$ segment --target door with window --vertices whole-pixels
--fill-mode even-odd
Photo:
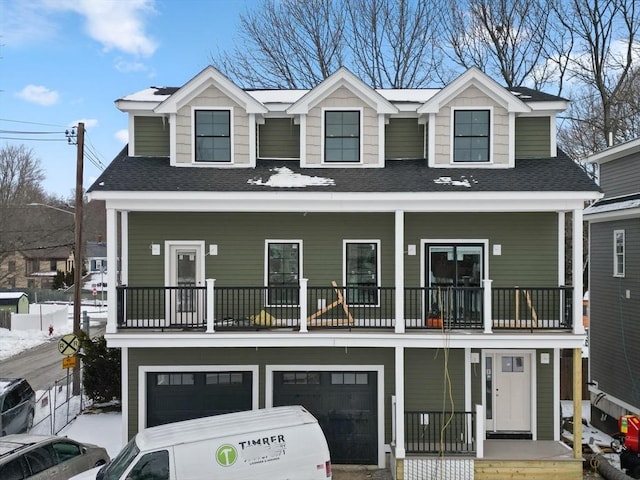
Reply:
[[[205,291],[203,277],[203,271],[204,245],[197,243],[192,244],[168,244],[168,279],[169,291],[167,297],[167,318],[170,324],[183,325],[193,325],[204,322],[205,300]]]
[[[301,253],[302,243],[299,241],[266,241],[266,255],[267,259],[266,272],[266,279],[268,287],[267,297],[267,305],[272,306],[297,306],[299,303],[299,281],[301,273]]]
[[[427,244],[425,253],[426,263],[425,271],[428,272],[428,285],[429,291],[427,308],[431,317],[439,315],[447,322],[473,324],[482,322],[482,286],[481,282],[483,278],[483,245],[477,244]]]

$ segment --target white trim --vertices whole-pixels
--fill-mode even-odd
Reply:
[[[274,244],[278,243],[283,244],[298,244],[298,282],[304,277],[303,272],[303,243],[302,239],[265,239],[264,244],[264,259],[263,257],[264,265],[264,286],[269,287],[269,244]],[[265,306],[270,307],[299,307],[299,303],[297,304],[286,305],[270,304],[269,301],[268,294],[265,298]]]
[[[550,151],[549,153],[550,157],[557,157],[557,122],[555,113],[549,113],[549,126],[550,130],[549,134],[550,142]]]
[[[120,211],[120,225],[121,229],[120,238],[120,283],[124,285],[128,285],[129,259],[129,247],[128,236],[129,238],[128,228],[129,224],[128,219],[128,211]],[[117,242],[118,235],[114,226],[113,235],[113,239]],[[114,258],[115,264],[118,265],[117,256],[117,251],[116,254],[116,258]],[[111,261],[108,258],[108,264],[114,265]],[[108,233],[112,230],[107,229]],[[107,248],[109,243],[112,241],[108,241]]]
[[[357,165],[357,166],[364,165],[364,117],[363,113],[364,111],[362,107],[322,107],[321,112],[321,123],[320,127],[321,137],[321,165],[326,166],[347,167]],[[328,162],[325,160],[326,144],[325,128],[326,122],[326,112],[359,112],[359,160],[356,162]],[[380,163],[378,159],[378,164]]]
[[[108,268],[106,273],[107,281],[107,298],[117,299],[118,273],[118,264],[117,241],[108,241],[106,246],[107,254],[107,265],[115,265],[117,268]],[[117,239],[118,233],[117,223],[118,213],[116,210],[107,208],[106,211],[106,221],[107,231],[112,233],[113,237]],[[117,333],[117,308],[107,308],[107,320],[106,333]],[[127,242],[122,242],[123,247]],[[120,273],[126,275],[126,271]],[[125,232],[124,227],[121,231]],[[127,213],[124,211],[123,216]]]
[[[386,125],[388,122],[388,117],[382,114],[378,114],[378,163],[381,167],[385,167],[386,163],[385,160],[386,138]]]
[[[553,426],[554,424],[553,433],[553,437],[554,441],[560,441],[561,432],[560,431],[561,416],[560,399],[560,349],[556,348],[553,351]]]
[[[471,348],[464,348],[464,407],[466,412],[472,411],[472,402],[471,397],[472,393],[471,384]],[[480,368],[481,373],[485,368]]]
[[[169,151],[170,165],[175,166],[177,162],[177,115],[174,113],[170,113],[168,117],[170,132],[170,153]]]
[[[558,259],[564,259],[566,254],[565,249],[566,234],[565,233],[565,212],[558,212],[558,222],[557,226],[558,234]],[[558,261],[558,285],[565,285],[565,261]]]
[[[125,388],[121,388],[121,428],[122,430],[121,435],[122,445],[126,445],[129,440],[128,424],[129,416],[129,377],[128,373],[129,361],[129,352],[127,347],[121,349],[121,386],[125,386]]]
[[[452,107],[451,110],[450,137],[450,165],[445,165],[448,167],[454,165],[467,167],[476,166],[496,165],[494,161],[494,138],[495,134],[494,121],[494,106],[466,106],[464,107]],[[465,162],[455,160],[455,120],[455,116],[458,111],[489,111],[488,128],[489,128],[488,137],[489,142],[488,149],[488,161],[476,162],[471,161]]]
[[[165,240],[164,245],[164,252],[162,252],[164,256],[164,286],[175,286],[172,278],[171,263],[171,253],[172,249],[187,248],[195,248],[197,251],[198,261],[196,264],[196,282],[198,286],[204,285],[205,271],[205,240]]]
[[[135,156],[135,116],[138,116],[130,112],[128,115],[128,156]]]
[[[248,118],[249,116],[249,163],[250,167],[254,168],[256,166],[257,156],[258,141],[257,134],[258,128],[257,130],[256,113],[249,113]],[[234,158],[232,155],[232,160]]]
[[[405,220],[404,211],[400,210],[395,210],[394,235],[394,271],[395,277],[394,281],[395,289],[395,333],[403,334],[405,330],[404,311],[404,280],[405,276],[404,263],[404,251],[405,239],[404,235],[405,227]]]
[[[316,364],[276,365],[265,365],[265,408],[273,407],[273,396],[274,392],[273,375],[275,371],[318,371],[327,372],[336,371],[340,372],[345,371],[369,371],[376,372],[377,376],[377,437],[378,465],[380,469],[385,467],[385,442],[384,380],[384,365],[370,365],[366,364],[354,365],[321,365]]]
[[[298,117],[299,123],[299,130],[300,160],[300,164],[302,168],[306,167],[308,165],[307,160],[307,147],[306,143],[307,129],[307,114],[302,114]]]
[[[513,112],[508,112],[508,137],[509,135],[508,144],[508,160],[507,164],[509,168],[515,168],[516,146],[515,139],[516,141],[516,114]]]
[[[138,430],[146,429],[147,400],[146,383],[148,373],[159,372],[225,372],[229,371],[236,372],[241,372],[250,371],[252,374],[252,409],[259,408],[259,365],[138,365]],[[123,419],[127,418],[123,411]],[[123,382],[123,386],[128,384]]]
[[[626,270],[626,233],[625,229],[616,229],[612,231],[613,235],[613,278],[625,278]],[[617,249],[618,244],[617,241],[617,237],[618,233],[622,235],[622,256],[620,261],[619,259]],[[618,268],[621,263],[622,269],[622,273],[618,273]]]
[[[373,239],[369,240],[365,239],[343,239],[342,254],[343,254],[342,261],[342,285],[346,288],[348,287],[346,270],[347,266],[346,262],[347,248],[347,244],[376,244],[376,287],[378,287],[377,297],[378,301],[375,305],[371,304],[364,304],[365,306],[374,307],[380,307],[380,301],[381,293],[380,291],[382,274],[381,269],[381,239]],[[362,305],[348,303],[348,306],[358,307]]]
[[[185,165],[190,167],[195,166],[208,166],[235,165],[235,125],[234,116],[235,114],[233,106],[226,107],[210,106],[191,106],[191,125],[192,127],[190,132],[191,138],[191,161]],[[196,161],[196,120],[195,116],[197,111],[218,111],[229,112],[229,130],[230,152],[230,161]],[[249,138],[252,138],[250,133]]]

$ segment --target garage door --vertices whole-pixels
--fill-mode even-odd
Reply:
[[[274,406],[301,404],[317,418],[326,436],[330,451],[332,463],[339,464],[377,464],[377,372],[313,371],[288,372],[274,372],[274,395],[273,402]]]
[[[252,409],[252,372],[159,372],[147,373],[147,426],[150,427],[167,423],[238,411],[248,410]]]

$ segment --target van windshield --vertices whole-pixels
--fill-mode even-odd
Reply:
[[[130,440],[114,459],[99,471],[96,477],[96,480],[118,480],[127,468],[140,452],[135,442],[135,437]]]

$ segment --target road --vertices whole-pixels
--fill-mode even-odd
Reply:
[[[0,372],[0,376],[5,377],[25,377],[34,390],[43,390],[53,385],[55,381],[65,377],[67,373],[62,367],[62,361],[63,357],[58,350],[58,342],[59,338],[55,338],[50,341],[3,360]],[[91,326],[91,335],[94,336],[103,334],[105,330],[105,324],[99,324],[101,325]]]

